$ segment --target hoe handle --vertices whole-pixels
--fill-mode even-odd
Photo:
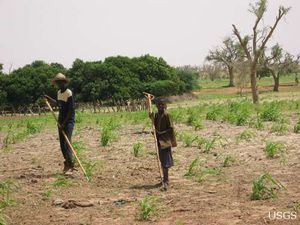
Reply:
[[[159,172],[161,180],[162,182],[163,178],[161,164],[159,156],[159,150],[157,140],[156,131],[154,123],[154,119],[151,115],[152,126],[152,129],[155,145],[157,156],[157,161],[159,169]],[[142,93],[144,94],[148,101],[148,110],[150,114],[152,114],[152,103],[151,101],[155,98],[154,95],[144,92]]]

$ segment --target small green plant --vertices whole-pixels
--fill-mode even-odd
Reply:
[[[184,143],[185,147],[189,147],[192,146],[193,143],[197,140],[198,136],[193,135],[189,133],[183,133],[179,135],[179,140],[180,140]]]
[[[215,137],[211,139],[207,139],[207,140],[204,145],[204,153],[209,153],[215,146],[215,144],[218,139],[218,137]]]
[[[70,187],[75,185],[77,183],[61,175],[56,175],[56,180],[51,184],[55,187]]]
[[[42,200],[48,200],[52,195],[53,194],[53,190],[49,189],[51,190],[47,190],[41,194],[42,196]]]
[[[266,173],[262,175],[257,179],[253,181],[253,185],[252,189],[251,200],[262,200],[272,198],[276,198],[277,196],[276,190],[278,189],[285,188],[281,183],[272,177],[269,173]]]
[[[294,203],[293,208],[296,212],[297,211],[300,209],[300,201],[298,201]]]
[[[283,143],[279,142],[267,142],[265,149],[265,154],[266,152],[267,157],[272,158],[278,157],[281,156],[283,157],[285,153],[285,147]]]
[[[238,142],[240,140],[250,141],[254,136],[255,138],[255,133],[249,130],[244,130],[240,135],[239,134],[237,138]]]
[[[0,225],[8,225],[7,221],[6,217],[7,219],[7,216],[3,215],[0,210]]]
[[[259,114],[254,118],[252,118],[249,122],[249,126],[250,128],[254,128],[260,130],[262,130],[264,128],[264,124],[262,119],[261,118]]]
[[[176,225],[184,225],[186,224],[182,221],[184,220],[179,219],[177,220],[176,221]]]
[[[209,153],[215,146],[216,142],[219,138],[219,136],[216,136],[211,139],[200,137],[199,137],[196,139],[197,145],[199,149],[203,149],[204,154],[205,153]]]
[[[29,134],[33,134],[37,133],[41,131],[41,127],[37,125],[32,123],[31,121],[27,121],[26,130],[27,135]]]
[[[158,200],[156,197],[152,196],[147,196],[140,201],[139,202],[139,214],[138,216],[139,220],[143,221],[148,220],[152,217],[157,215],[158,213]]]
[[[3,147],[4,149],[8,148],[10,144],[14,144],[16,142],[16,138],[14,133],[13,130],[13,126],[12,124],[8,124],[8,131],[6,136],[4,137],[3,142]]]
[[[201,166],[202,162],[201,162],[199,157],[198,157],[192,161],[188,167],[187,174],[186,172],[185,176],[190,177],[195,177],[197,182],[201,183],[201,182],[205,181],[208,176],[211,175],[220,175],[221,173],[221,172],[219,168],[209,167],[203,167]]]
[[[277,121],[282,115],[280,111],[279,106],[277,103],[278,102],[273,102],[269,104],[264,106],[260,114],[260,118],[264,121]]]
[[[97,162],[93,162],[89,160],[84,160],[83,163],[84,169],[85,167],[86,175],[89,179],[90,180],[92,179],[94,172],[94,170],[97,164]]]
[[[300,133],[300,121],[298,121],[298,122],[294,127],[294,133]]]
[[[186,123],[187,125],[192,126],[196,129],[194,130],[198,130],[203,128],[203,125],[202,121],[195,113],[191,113],[188,117]]]
[[[235,157],[231,156],[232,155],[227,155],[224,160],[223,165],[223,167],[229,167],[233,165],[236,161]]]
[[[288,133],[289,130],[288,125],[287,123],[276,122],[274,123],[273,124],[271,128],[271,133],[275,133],[279,135],[283,135],[287,133]]]
[[[109,127],[104,127],[101,132],[101,145],[103,146],[107,146],[109,142],[113,137],[113,132],[111,128]]]
[[[188,170],[186,174],[184,175],[187,176],[195,176],[196,173],[198,169],[200,164],[199,157],[198,157],[192,161],[188,167]]]
[[[134,157],[138,157],[143,147],[143,146],[141,142],[136,142],[138,143],[134,143],[133,147],[133,151]]]
[[[209,120],[215,121],[217,120],[222,116],[223,110],[221,107],[213,106],[209,109],[209,110],[206,115],[206,119]]]
[[[72,142],[72,145],[74,149],[75,150],[77,155],[79,158],[83,157],[83,155],[86,149],[84,143],[81,141],[76,141]]]
[[[11,198],[11,193],[15,190],[17,186],[16,185],[12,180],[7,180],[0,182],[0,210],[8,206],[13,205],[17,202]]]

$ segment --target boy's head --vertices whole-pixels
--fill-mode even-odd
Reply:
[[[156,99],[156,106],[159,112],[163,112],[167,107],[166,100],[163,98],[160,98]]]
[[[69,81],[64,74],[60,73],[59,73],[53,78],[52,83],[58,86],[58,88],[62,89],[65,88]]]

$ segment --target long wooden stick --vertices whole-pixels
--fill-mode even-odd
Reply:
[[[163,176],[162,171],[161,164],[159,156],[159,150],[158,146],[155,126],[154,121],[154,116],[152,116],[152,101],[154,98],[155,97],[151,94],[144,92],[143,93],[148,101],[148,109],[150,116],[151,114],[152,127],[152,130],[155,144],[157,159],[161,181],[163,180]]]
[[[89,177],[87,176],[86,172],[77,155],[75,150],[74,149],[65,132],[61,127],[61,125],[60,125],[58,120],[52,108],[47,99],[45,99],[45,101],[51,112],[59,127],[60,130],[61,128],[61,131],[68,145],[76,159],[79,165],[88,181],[89,181]]]

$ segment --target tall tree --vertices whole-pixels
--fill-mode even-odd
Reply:
[[[263,26],[262,23],[265,14],[267,10],[267,0],[259,0],[254,4],[250,4],[250,11],[255,17],[255,22],[251,32],[253,32],[251,36],[247,35],[243,37],[237,27],[233,23],[233,33],[237,37],[250,64],[250,77],[252,93],[253,103],[259,103],[259,97],[257,85],[257,70],[258,62],[264,51],[268,42],[272,36],[278,24],[283,17],[288,14],[288,13],[291,8],[289,7],[280,6],[275,20],[274,24],[270,26]]]
[[[279,92],[279,86],[280,76],[282,75],[293,71],[296,65],[298,65],[299,60],[299,56],[295,57],[289,53],[284,51],[282,47],[278,44],[277,44],[272,47],[269,55],[267,56],[265,52],[263,59],[264,65],[270,72],[274,80],[274,86],[273,91]]]
[[[212,61],[218,63],[223,64],[227,69],[229,77],[229,87],[234,87],[234,62],[240,57],[242,57],[241,51],[240,44],[235,42],[232,37],[226,37],[223,41],[223,45],[213,50],[210,50],[207,57],[205,58],[209,61]]]

